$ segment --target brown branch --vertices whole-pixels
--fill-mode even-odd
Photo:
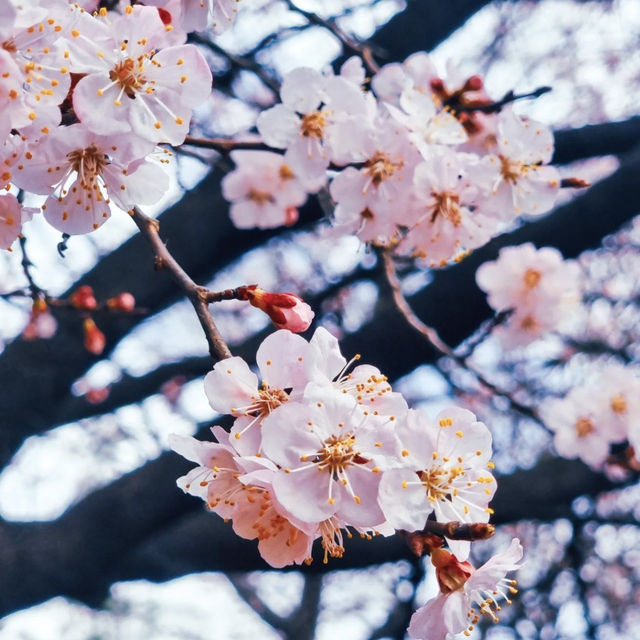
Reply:
[[[502,99],[494,102],[484,103],[472,103],[468,105],[464,105],[456,106],[456,111],[461,112],[480,112],[490,114],[499,112],[506,105],[522,99],[535,99],[553,90],[548,86],[543,86],[524,94],[516,94],[512,91],[507,92]]]
[[[385,267],[385,274],[391,289],[394,302],[396,307],[408,324],[427,340],[432,347],[444,355],[450,358],[461,367],[473,374],[479,383],[495,395],[505,398],[509,403],[511,407],[523,415],[535,421],[546,429],[546,425],[542,421],[535,409],[521,403],[513,398],[511,394],[488,380],[479,372],[468,364],[468,358],[456,354],[454,350],[443,341],[436,330],[422,321],[415,313],[402,293],[401,284],[396,272],[392,254],[387,250],[382,250]]]
[[[170,253],[159,235],[159,223],[145,214],[135,206],[131,212],[132,218],[151,246],[155,257],[156,270],[168,270],[173,278],[191,302],[204,332],[209,346],[209,352],[214,361],[225,359],[232,355],[226,343],[219,332],[209,311],[207,303],[202,294],[202,289],[194,282]]]
[[[290,637],[286,633],[287,619],[280,616],[270,609],[258,596],[255,588],[248,582],[246,574],[241,574],[231,573],[226,576],[238,594],[251,608],[263,620],[275,630],[285,634],[288,639]],[[295,640],[292,636],[291,640]]]
[[[202,138],[190,136],[186,136],[184,144],[197,147],[211,149],[215,150],[221,153],[226,154],[233,150],[266,150],[275,151],[270,147],[260,141],[244,141],[221,138]]]

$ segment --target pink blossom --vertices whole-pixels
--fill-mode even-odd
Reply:
[[[152,204],[160,198],[168,187],[168,177],[159,164],[146,160],[145,156],[153,147],[152,143],[138,139],[133,136],[100,136],[90,131],[82,124],[62,127],[28,148],[14,174],[14,183],[35,193],[49,195],[42,209],[46,220],[58,230],[74,235],[88,233],[100,227],[109,217],[111,200],[125,210],[136,204]]]
[[[82,122],[94,133],[105,135],[133,132],[145,139],[156,142],[182,143],[188,131],[192,110],[208,97],[211,89],[211,74],[205,59],[194,45],[169,46],[157,51],[168,43],[165,26],[154,7],[131,6],[108,27],[97,22],[91,25],[91,32],[85,33],[75,30],[84,43],[90,45],[96,31],[97,42],[93,49],[93,61],[86,64],[87,75],[78,82],[73,95],[74,110]]]
[[[22,221],[22,208],[16,197],[12,194],[0,195],[0,248],[8,250],[21,233]]]
[[[421,530],[430,514],[434,512],[437,521],[488,522],[491,511],[488,505],[496,489],[496,482],[488,468],[494,466],[489,462],[492,451],[491,434],[484,424],[477,421],[475,415],[468,410],[452,407],[439,413],[433,423],[418,411],[411,411],[407,419],[399,424],[397,433],[402,445],[402,467],[385,472],[381,480],[379,501],[386,517],[393,527],[410,531]],[[449,546],[459,559],[467,560],[470,542],[448,540]]]
[[[222,181],[222,191],[225,198],[231,202],[230,216],[235,226],[242,229],[255,228],[271,228],[294,224],[298,218],[298,209],[307,199],[306,191],[281,155],[265,151],[233,151],[231,156],[236,165],[236,169],[225,176]]]
[[[523,550],[517,537],[511,543],[507,550],[494,556],[476,570],[468,562],[460,563],[454,556],[442,549],[434,549],[430,558],[435,567],[441,591],[439,596],[429,601],[413,614],[408,630],[410,636],[419,640],[445,640],[452,635],[463,633],[468,636],[479,620],[479,614],[487,615],[493,622],[498,622],[499,601],[504,600],[510,605],[509,595],[517,592],[514,580],[506,579],[506,574],[519,568]]]
[[[394,454],[398,443],[392,430],[393,418],[384,419],[373,415],[363,416],[354,398],[324,386],[306,392],[307,402],[289,402],[267,417],[262,423],[263,449],[268,458],[274,461],[281,469],[273,478],[274,495],[287,511],[304,522],[320,522],[334,515],[350,524],[361,527],[373,527],[385,521],[377,500],[381,469],[385,465],[386,457]]]
[[[281,89],[281,103],[261,113],[257,121],[257,127],[265,143],[273,147],[287,149],[285,160],[289,166],[296,167],[299,177],[317,183],[322,178],[332,158],[332,144],[339,144],[340,135],[332,143],[332,130],[339,122],[366,115],[371,109],[362,91],[350,81],[338,76],[324,77],[312,68],[300,67],[285,75]]]
[[[506,108],[499,114],[497,122],[497,154],[488,156],[475,166],[474,178],[478,183],[483,185],[488,194],[485,206],[509,219],[514,215],[528,214],[535,215],[546,213],[553,207],[560,188],[560,176],[555,168],[547,165],[550,161],[553,153],[554,143],[552,131],[542,123],[522,118],[514,113],[512,109]]]
[[[581,301],[582,279],[579,266],[574,261],[565,261],[559,251],[553,248],[536,249],[530,242],[516,247],[507,247],[502,249],[497,260],[483,264],[477,271],[476,278],[479,287],[488,293],[488,303],[497,311],[513,309],[514,313],[504,326],[498,328],[498,332],[506,345],[514,346],[528,343],[549,332],[561,327],[579,307]]]
[[[370,124],[366,121],[350,124],[349,141],[352,154],[363,164],[362,168],[348,167],[339,173],[331,183],[330,192],[336,203],[334,214],[336,226],[347,232],[356,233],[363,241],[386,245],[398,234],[398,225],[406,223],[413,173],[420,156],[407,137],[407,132],[391,120],[381,118]]]
[[[424,260],[431,266],[440,266],[487,242],[498,231],[498,221],[475,207],[477,190],[464,173],[468,164],[466,154],[457,154],[444,146],[433,149],[428,159],[417,166],[413,177],[414,205],[406,223],[410,228],[398,249],[401,253],[409,253]]]

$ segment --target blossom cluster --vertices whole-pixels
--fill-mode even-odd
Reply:
[[[244,151],[232,155],[237,167],[225,180],[225,197],[231,201],[231,219],[240,228],[282,226],[296,221],[298,207],[308,194],[327,187],[335,206],[333,220],[337,233],[355,233],[362,241],[395,249],[399,254],[417,257],[430,266],[442,265],[485,243],[521,215],[539,215],[551,210],[562,183],[556,169],[548,165],[553,153],[553,135],[545,125],[517,115],[509,105],[494,112],[478,75],[465,80],[453,77],[443,81],[426,53],[415,53],[404,62],[385,65],[367,82],[361,60],[355,57],[344,63],[339,75],[324,75],[308,67],[296,68],[284,77],[280,94],[281,102],[258,115],[257,128],[265,144],[282,152]]]
[[[211,428],[218,442],[203,442],[187,436],[172,435],[172,448],[198,465],[177,483],[186,492],[205,500],[207,509],[232,522],[233,529],[242,538],[257,539],[260,555],[274,567],[311,561],[313,541],[320,539],[325,563],[329,557],[341,557],[345,551],[344,540],[356,532],[362,536],[391,535],[396,530],[421,531],[430,517],[439,522],[487,523],[492,512],[488,505],[496,489],[491,460],[492,448],[490,431],[469,411],[453,406],[439,413],[434,420],[410,408],[375,367],[345,360],[334,337],[319,327],[309,341],[284,329],[265,338],[256,355],[261,381],[242,358],[231,357],[218,362],[205,378],[205,392],[214,411],[234,417],[229,433],[219,426]],[[456,562],[468,564],[470,541],[446,540]]]
[[[611,445],[627,442],[632,446],[637,456],[640,451],[640,376],[626,365],[610,363],[599,368],[596,374],[584,384],[573,387],[565,397],[547,401],[541,409],[541,414],[546,424],[554,433],[554,446],[559,455],[566,458],[578,458],[595,469],[601,469],[609,457]]]
[[[522,245],[502,248],[496,261],[487,262],[480,266],[476,273],[477,284],[487,295],[488,304],[496,311],[511,311],[508,321],[496,329],[495,333],[506,347],[512,347],[525,345],[552,331],[561,329],[569,323],[582,304],[583,282],[581,270],[576,262],[565,259],[557,249],[549,247],[537,249],[530,242]]]
[[[185,139],[193,109],[208,97],[211,87],[211,71],[196,46],[184,43],[187,34],[173,18],[181,16],[178,3],[173,14],[165,9],[140,5],[124,7],[122,14],[101,9],[91,14],[81,6],[61,0],[42,0],[20,5],[0,0],[0,68],[0,166],[0,186],[8,191],[14,187],[47,197],[41,209],[49,224],[66,234],[83,234],[99,228],[110,216],[110,202],[124,209],[155,202],[168,190],[168,177],[162,167],[166,152],[156,152],[157,143],[181,144]],[[23,209],[13,193],[0,196],[0,246],[9,249],[31,211]]]

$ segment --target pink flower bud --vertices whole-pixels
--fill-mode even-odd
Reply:
[[[51,338],[55,333],[57,329],[57,322],[49,310],[48,306],[44,300],[39,299],[34,301],[29,321],[22,334],[23,339],[30,340]]]
[[[95,405],[100,404],[106,400],[109,395],[110,391],[109,387],[99,388],[101,389],[92,388],[87,391],[85,395],[85,398],[88,403]]]
[[[295,333],[303,332],[309,327],[314,317],[314,313],[308,304],[303,301],[300,297],[292,293],[271,293],[263,291],[254,285],[245,288],[246,299],[254,306],[265,312],[279,329],[287,329]]]
[[[69,298],[71,305],[77,309],[89,311],[92,311],[96,309],[98,305],[92,287],[87,285],[82,285]]]
[[[104,334],[97,326],[92,318],[86,318],[83,323],[84,337],[84,346],[89,352],[95,355],[100,355],[103,351],[106,345],[106,338]]]
[[[128,292],[122,292],[116,296],[107,300],[107,305],[109,309],[126,312],[130,312],[134,310],[136,302],[134,296]]]

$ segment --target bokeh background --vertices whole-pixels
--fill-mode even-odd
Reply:
[[[211,365],[198,320],[167,274],[154,272],[151,253],[128,216],[121,211],[97,232],[70,240],[64,259],[57,253],[57,232],[36,220],[24,229],[36,283],[55,297],[88,283],[102,300],[125,290],[133,293],[143,314],[97,317],[108,347],[98,359],[83,349],[81,319],[67,310],[55,311],[59,330],[48,340],[27,341],[20,337],[30,315],[27,302],[0,299],[0,618],[1,640],[231,639],[346,640],[402,639],[412,609],[437,592],[433,572],[398,539],[350,540],[344,558],[285,572],[269,571],[253,544],[237,538],[228,526],[174,486],[189,465],[166,448],[169,433],[205,435],[216,419],[202,391],[202,378]],[[436,272],[405,265],[402,286],[418,315],[465,353],[473,346],[472,365],[523,404],[537,407],[584,381],[610,361],[637,367],[640,353],[640,161],[640,3],[636,0],[575,1],[395,0],[241,0],[236,25],[220,37],[208,32],[193,35],[215,72],[212,98],[196,112],[193,135],[213,137],[248,136],[259,111],[275,102],[278,80],[295,66],[334,67],[348,54],[333,33],[305,12],[312,12],[359,40],[369,39],[377,61],[400,61],[414,51],[429,50],[442,73],[481,74],[492,98],[549,84],[553,91],[516,109],[551,125],[556,133],[555,160],[563,174],[592,180],[592,188],[566,194],[553,212],[540,220],[524,221],[459,264]],[[227,157],[187,145],[174,151],[171,192],[155,210],[168,247],[195,280],[216,289],[257,282],[265,289],[296,291],[313,305],[319,323],[339,337],[346,357],[358,353],[385,372],[413,405],[434,413],[453,402],[471,409],[492,429],[499,486],[495,502],[497,533],[492,540],[475,544],[473,562],[482,562],[516,535],[524,542],[526,563],[519,576],[521,594],[496,624],[476,633],[490,640],[604,640],[640,638],[640,490],[637,473],[610,465],[604,474],[555,455],[549,430],[481,386],[473,374],[435,352],[395,311],[379,260],[354,238],[335,239],[326,232],[330,203],[322,195],[305,206],[299,224],[285,232],[236,231],[230,223],[218,184],[232,165]],[[550,335],[525,349],[506,351],[482,328],[492,315],[474,281],[475,269],[503,246],[525,242],[558,247],[567,258],[577,258],[588,275],[587,305],[568,335]],[[217,304],[213,313],[231,349],[251,362],[257,345],[271,329],[262,313],[238,302]],[[0,294],[25,286],[20,250],[0,255]]]

